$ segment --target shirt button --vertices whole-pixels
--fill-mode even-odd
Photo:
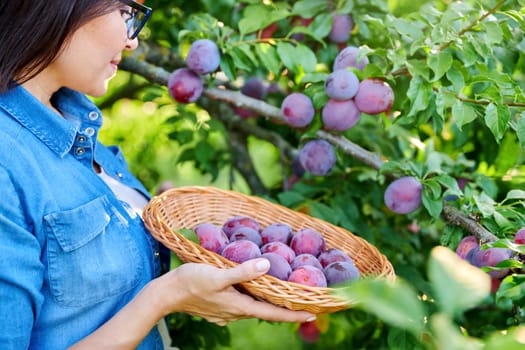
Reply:
[[[91,127],[89,127],[84,130],[86,131],[84,131],[86,135],[91,137],[92,136],[95,134],[95,129]]]
[[[98,119],[99,115],[98,112],[94,111],[92,111],[88,114],[88,118],[93,121]]]
[[[75,152],[76,154],[80,156],[81,155],[85,153],[85,149],[80,147],[76,149]]]
[[[155,259],[158,259],[160,256],[160,252],[157,250],[155,250],[154,255]]]
[[[117,176],[122,179],[123,177],[123,175],[120,171],[119,173],[118,171]]]
[[[86,142],[86,137],[82,135],[78,136],[77,140],[79,143],[83,143]]]

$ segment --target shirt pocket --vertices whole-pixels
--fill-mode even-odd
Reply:
[[[44,217],[45,224],[49,231],[47,249],[49,280],[50,290],[58,304],[68,307],[81,307],[91,305],[113,296],[129,291],[139,283],[143,268],[142,262],[137,244],[131,235],[128,221],[112,206],[107,197],[103,196],[95,199],[75,209],[52,213]]]

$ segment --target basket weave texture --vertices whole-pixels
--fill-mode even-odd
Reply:
[[[206,222],[221,225],[234,216],[249,216],[258,221],[263,228],[270,224],[279,222],[289,224],[295,232],[302,228],[311,228],[321,233],[326,241],[327,248],[338,248],[350,255],[362,276],[374,276],[392,279],[396,277],[391,262],[372,245],[365,240],[341,228],[324,221],[255,196],[250,196],[234,191],[224,190],[212,187],[194,186],[185,186],[168,190],[157,196],[153,197],[143,211],[143,218],[146,226],[154,237],[175,253],[184,262],[192,262],[207,263],[220,268],[232,267],[237,264],[187,239],[176,231],[183,228],[192,230],[199,224]],[[256,298],[293,310],[303,310],[317,314],[335,312],[352,307],[352,302],[335,296],[332,288],[311,287],[281,280],[269,275],[263,275],[253,280],[241,283],[239,288]]]

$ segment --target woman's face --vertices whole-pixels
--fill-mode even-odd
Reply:
[[[59,87],[64,86],[92,96],[102,96],[107,90],[108,82],[116,73],[118,64],[121,60],[123,50],[134,50],[138,44],[138,39],[129,40],[127,36],[127,31],[125,22],[126,14],[122,15],[122,11],[129,11],[129,6],[123,5],[119,8],[93,19],[82,26],[73,34],[63,50],[52,64],[48,67],[52,77]]]

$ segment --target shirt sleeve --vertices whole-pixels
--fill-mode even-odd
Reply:
[[[44,273],[43,265],[40,259],[41,253],[41,246],[32,230],[28,214],[24,209],[24,199],[5,169],[0,166],[0,185],[2,196],[0,203],[0,343],[3,349],[25,349],[29,347],[33,325],[38,316],[43,301],[42,288]]]

